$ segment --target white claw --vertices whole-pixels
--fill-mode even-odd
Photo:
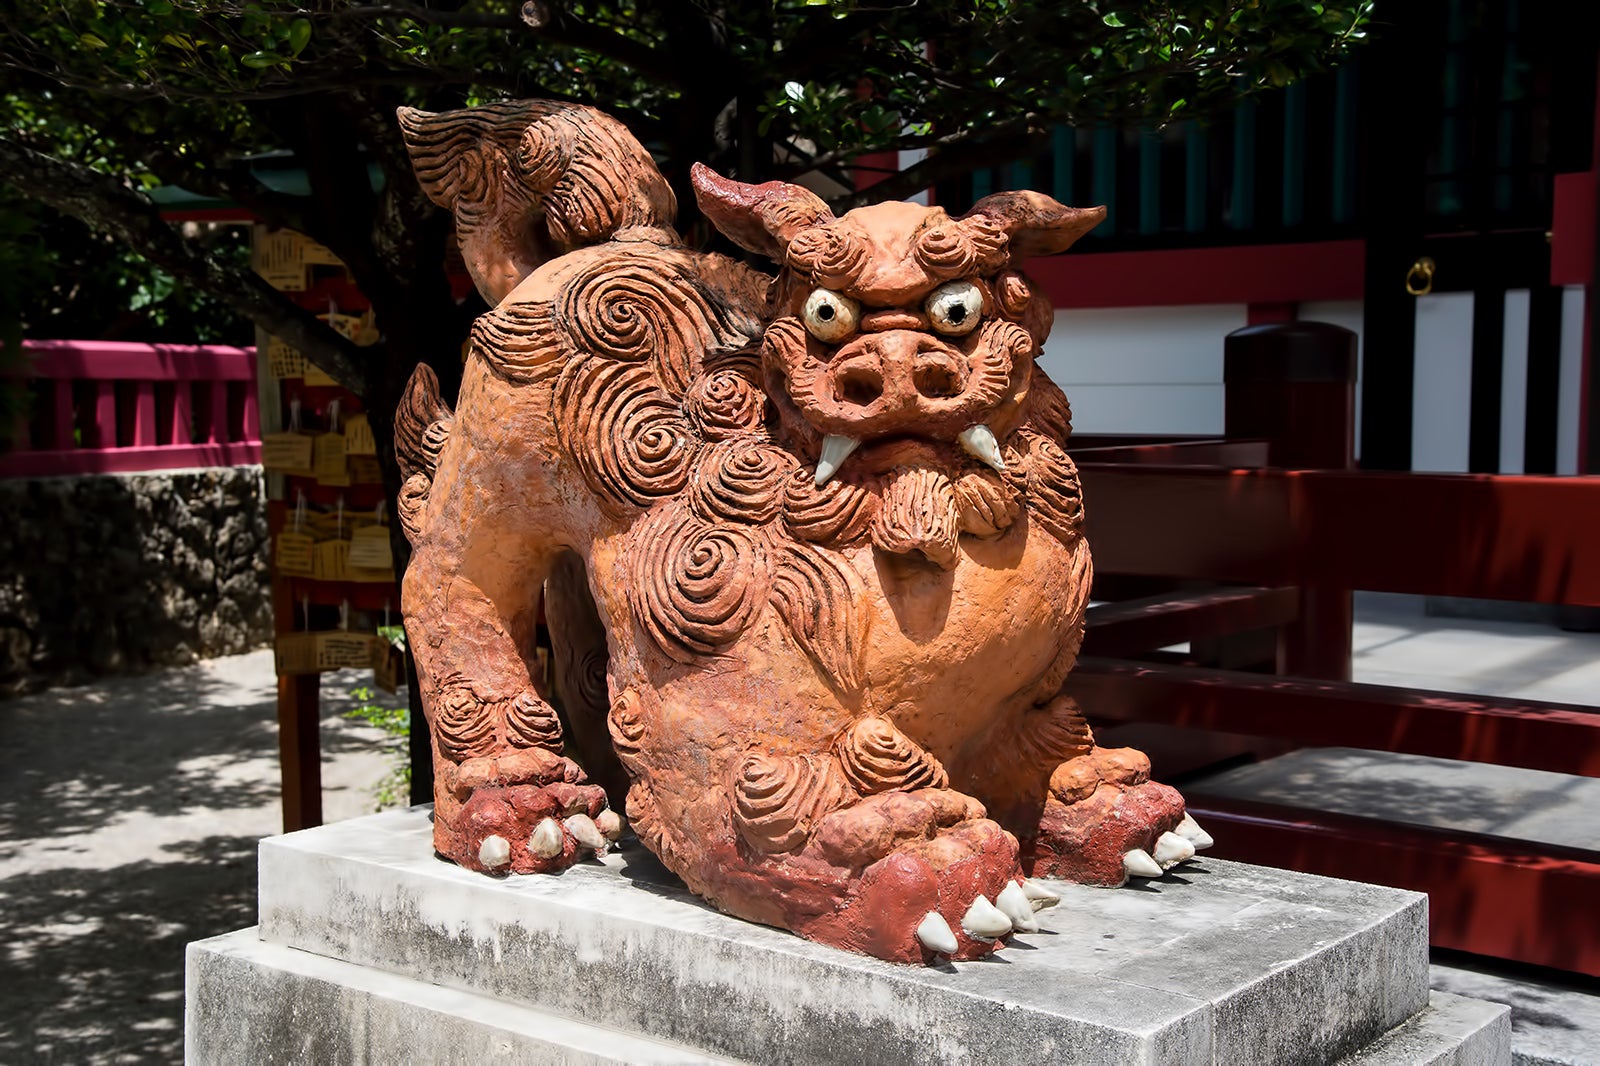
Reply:
[[[1215,843],[1213,837],[1201,827],[1192,816],[1186,813],[1183,819],[1174,830],[1176,834],[1189,841],[1197,852],[1210,847]]]
[[[930,911],[916,929],[916,936],[923,946],[935,954],[952,955],[958,950],[958,943],[953,932],[944,918],[937,911]]]
[[[505,865],[510,861],[511,850],[509,842],[503,837],[499,835],[490,835],[482,841],[479,851],[479,859],[481,864],[488,869],[495,869]]]
[[[1003,472],[1006,466],[1000,454],[997,441],[993,433],[987,425],[979,423],[969,427],[959,434],[959,440],[965,450],[997,471]]]
[[[1012,923],[1008,917],[980,894],[976,896],[961,921],[962,928],[969,936],[985,939],[994,939],[1004,935],[1012,930]]]
[[[1043,887],[1040,883],[1032,879],[1026,879],[1022,884],[1022,892],[1029,901],[1035,912],[1055,906],[1060,902],[1060,896]]]
[[[536,856],[542,858],[553,858],[561,854],[564,844],[564,838],[561,827],[554,819],[546,817],[537,825],[530,836],[528,848]]]
[[[1164,869],[1194,857],[1195,847],[1190,841],[1171,832],[1166,832],[1159,837],[1155,845],[1153,856],[1156,862]]]
[[[1021,885],[1015,882],[1009,882],[996,898],[996,906],[1010,921],[1015,929],[1022,932],[1036,932],[1039,928],[1032,903],[1025,894]]]
[[[581,846],[603,854],[607,848],[608,842],[592,819],[587,814],[576,814],[565,819],[564,824],[567,830]]]
[[[595,825],[602,835],[609,841],[616,841],[622,836],[624,826],[621,817],[614,811],[610,809],[602,810],[594,819]]]
[[[1139,877],[1160,877],[1163,871],[1161,867],[1150,854],[1141,849],[1133,849],[1123,854],[1123,863],[1129,875]]]
[[[836,434],[830,434],[824,438],[815,473],[814,485],[821,489],[833,477],[845,460],[860,444],[859,440]]]

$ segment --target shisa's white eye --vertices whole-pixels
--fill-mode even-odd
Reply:
[[[980,322],[983,303],[982,291],[972,281],[954,281],[941,286],[932,292],[924,305],[931,324],[936,331],[950,335],[961,335],[972,331]]]
[[[825,342],[836,342],[845,338],[855,331],[859,323],[860,309],[858,302],[837,292],[824,288],[817,288],[807,297],[802,312],[802,317],[807,329],[814,337]]]

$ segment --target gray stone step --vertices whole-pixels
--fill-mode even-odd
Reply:
[[[1502,1005],[1434,991],[1424,1012],[1385,1035],[1368,1047],[1342,1060],[1339,1066],[1498,1066],[1512,1061],[1509,1010]]]
[[[1419,894],[1214,860],[1195,862],[1161,881],[1118,891],[1057,884],[1063,904],[1043,915],[1045,927],[988,961],[935,969],[896,966],[814,945],[784,932],[728,918],[703,905],[638,846],[556,876],[492,880],[433,857],[427,811],[421,808],[364,818],[264,841],[261,852],[261,937],[273,943],[572,1018],[602,1018],[616,1028],[760,1062],[1030,1062],[1283,1064],[1330,1061],[1368,1044],[1423,1010],[1427,1002],[1426,901]]]
[[[1600,850],[1600,780],[1537,770],[1414,755],[1335,747],[1307,748],[1190,782],[1184,792],[1196,802],[1204,795],[1312,808],[1350,816],[1380,818],[1432,828],[1451,829],[1551,845]]]
[[[264,942],[254,927],[188,945],[185,1059],[192,1066],[293,1064],[297,1065],[421,1063],[472,1066],[490,1062],[549,1064],[553,1066],[676,1066],[731,1062],[698,1051],[320,956]]]
[[[1516,1066],[1593,1066],[1600,1061],[1600,997],[1592,981],[1580,985],[1578,981],[1548,971],[1535,978],[1525,970],[1512,974],[1491,971],[1486,960],[1481,965],[1434,963],[1430,968],[1432,988],[1511,1007],[1511,1057]]]

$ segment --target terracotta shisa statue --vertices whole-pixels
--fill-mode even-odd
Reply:
[[[401,520],[415,551],[404,581],[406,621],[436,760],[435,850],[464,867],[492,873],[549,874],[602,851],[623,831],[606,784],[644,846],[716,908],[824,943],[904,963],[983,957],[1056,899],[1028,875],[1110,886],[1162,872],[1209,842],[1174,790],[1151,781],[1143,753],[1098,747],[1079,707],[1058,693],[1080,647],[1092,572],[1065,397],[1034,363],[1052,321],[1051,303],[1018,270],[1027,257],[1062,252],[1104,216],[1025,191],[988,196],[959,218],[913,203],[883,203],[836,217],[816,195],[790,183],[741,184],[697,165],[692,182],[703,214],[734,243],[777,264],[777,276],[685,246],[673,228],[676,200],[649,156],[618,122],[588,107],[531,100],[432,115],[406,108],[399,114],[422,188],[455,216],[462,256],[491,309],[475,323],[456,410],[441,402],[435,377],[420,366],[397,418]],[[533,665],[542,589],[555,646],[561,716]]]

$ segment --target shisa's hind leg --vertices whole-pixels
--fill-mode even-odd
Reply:
[[[607,675],[609,658],[605,629],[590,592],[584,562],[576,552],[566,551],[555,558],[545,585],[544,611],[552,648],[552,701],[561,714],[569,753],[582,764],[591,781],[604,787],[613,805],[621,808],[628,785],[626,774],[613,751],[606,721],[610,704]]]
[[[604,790],[588,783],[579,765],[562,755],[562,732],[556,713],[540,693],[531,670],[539,589],[548,570],[549,554],[524,549],[525,536],[480,514],[468,527],[447,528],[460,518],[445,506],[434,513],[428,537],[415,552],[404,579],[405,611],[435,759],[435,849],[465,867],[484,871],[529,873],[557,870],[607,845],[602,832],[615,828],[615,815],[607,816]]]
[[[1015,829],[1022,843],[1022,863],[1031,875],[1105,886],[1120,886],[1131,876],[1155,877],[1212,842],[1185,812],[1181,795],[1170,787],[1151,781],[1149,758],[1133,748],[1101,748],[1074,700],[1060,695],[1024,717],[1016,743],[1008,749],[1021,755],[1012,765],[1035,768],[1031,774],[1012,775],[1010,790],[991,799],[1002,822]]]
[[[698,894],[737,916],[793,930],[809,939],[893,961],[920,963],[942,956],[968,959],[989,954],[1014,924],[996,904],[1023,898],[1016,839],[987,817],[980,803],[948,787],[944,767],[882,717],[852,717],[848,712],[796,714],[795,707],[807,706],[806,694],[746,693],[736,709],[709,690],[698,700],[644,685],[619,691],[609,719],[617,750],[633,779],[626,812],[641,840]]]

